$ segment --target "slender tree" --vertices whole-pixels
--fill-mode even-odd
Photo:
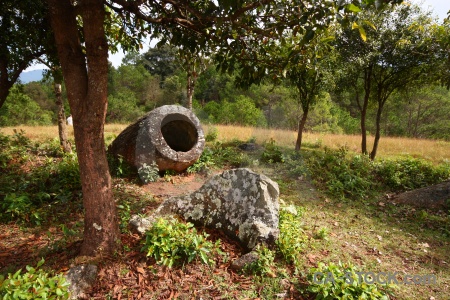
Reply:
[[[376,105],[375,130],[374,144],[370,154],[370,159],[375,159],[381,135],[381,117],[386,103],[394,91],[404,88],[409,85],[415,85],[425,82],[429,79],[435,80],[433,76],[424,76],[431,73],[433,69],[440,65],[440,49],[436,39],[436,25],[429,15],[422,13],[417,5],[401,5],[393,10],[378,10],[369,11],[364,15],[367,21],[361,25],[353,25],[353,29],[360,28],[359,33],[351,29],[345,29],[338,39],[338,46],[341,50],[342,58],[354,72],[348,73],[361,77],[364,88],[364,94],[362,103],[356,97],[361,114],[362,152],[367,153],[365,124],[368,102],[372,99]]]

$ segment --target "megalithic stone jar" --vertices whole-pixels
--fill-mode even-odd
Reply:
[[[155,161],[160,171],[169,170],[180,172],[184,170],[194,163],[199,158],[203,151],[205,143],[204,133],[199,120],[192,111],[183,107],[175,105],[165,105],[151,111],[121,132],[108,148],[108,152],[115,157],[121,156],[125,162],[138,169],[145,164],[149,165]]]

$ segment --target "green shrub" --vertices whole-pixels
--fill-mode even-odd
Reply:
[[[282,206],[280,210],[279,223],[279,227],[280,233],[276,243],[278,250],[286,261],[293,264],[296,268],[300,266],[300,256],[304,249],[307,237],[302,228],[303,224],[301,218],[303,212],[303,208],[290,205],[291,206]]]
[[[0,137],[1,157],[0,162],[4,160],[5,166],[0,177],[0,220],[5,222],[16,221],[23,223],[30,223],[38,225],[44,220],[49,212],[49,208],[46,204],[52,203],[56,201],[66,202],[78,198],[81,192],[81,186],[78,162],[76,153],[64,154],[59,158],[47,157],[46,160],[40,161],[36,164],[30,163],[31,168],[24,169],[23,164],[28,158],[30,154],[39,153],[45,148],[43,144],[32,146],[29,140],[23,134],[23,132],[16,132],[12,137]]]
[[[338,299],[388,299],[391,292],[390,286],[384,285],[382,288],[378,283],[368,284],[359,278],[358,274],[359,270],[351,264],[345,265],[339,262],[338,266],[330,262],[327,266],[323,263],[319,263],[317,268],[311,268],[308,275],[309,286],[308,291],[316,294],[316,299],[327,299],[331,300]]]
[[[7,222],[17,219],[24,221],[29,219],[31,212],[32,212],[33,204],[28,194],[18,194],[12,193],[6,195],[4,199],[0,205],[0,219]]]
[[[133,173],[133,168],[122,158],[124,157],[120,155],[119,154],[117,158],[111,155],[107,155],[108,163],[111,175],[114,176],[121,178],[125,178],[136,174],[135,170]]]
[[[201,155],[197,161],[192,165],[187,168],[187,173],[197,173],[201,171],[206,171],[215,165],[214,160],[214,153],[210,148],[206,147],[205,147]]]
[[[327,148],[322,152],[317,152],[309,158],[307,162],[309,170],[314,181],[331,195],[338,198],[346,197],[360,199],[368,196],[368,194],[376,188],[376,183],[373,174],[373,164],[367,156],[363,155],[348,155],[348,151],[345,147],[337,150]]]
[[[438,166],[434,166],[431,162],[419,159],[409,157],[395,160],[386,160],[376,163],[375,168],[375,172],[379,179],[386,187],[392,191],[398,191],[411,190],[435,184],[446,180],[450,178],[450,165],[446,164]]]
[[[215,127],[210,127],[209,126],[208,131],[205,137],[205,141],[208,142],[213,142],[217,140],[218,136],[218,129]]]
[[[283,154],[280,149],[276,144],[275,140],[271,139],[267,142],[266,141],[264,148],[265,148],[263,153],[262,154],[261,159],[263,162],[276,163],[280,162],[284,162],[284,158]]]
[[[154,162],[153,162],[149,165],[148,166],[145,162],[138,170],[138,172],[139,176],[144,184],[157,181],[159,178],[159,169],[158,165]]]
[[[258,245],[255,250],[258,256],[257,260],[249,264],[244,267],[244,271],[257,275],[265,276],[266,275],[272,275],[273,273],[271,267],[273,266],[275,255],[273,251],[262,245]]]
[[[146,238],[145,243],[141,250],[147,253],[147,256],[154,257],[158,264],[162,264],[169,267],[179,263],[188,263],[199,257],[204,264],[210,264],[214,261],[209,257],[210,252],[217,250],[219,246],[219,241],[215,244],[207,240],[208,235],[206,233],[198,234],[192,223],[184,223],[174,219],[168,220],[160,218],[156,222],[146,233]]]
[[[20,86],[16,84],[12,87],[8,96],[4,104],[0,109],[0,126],[15,126],[23,124],[30,125],[51,125],[52,123],[53,112],[42,109],[38,103],[25,94],[23,92]]]
[[[226,143],[216,142],[213,147],[213,157],[216,165],[221,166],[227,165],[233,167],[238,167],[242,166],[243,161],[248,157],[237,148],[237,147],[241,142],[237,140],[235,140]]]
[[[38,262],[36,269],[26,265],[27,272],[22,275],[20,270],[13,274],[9,273],[7,278],[1,275],[0,276],[0,298],[4,300],[15,299],[69,299],[68,284],[62,275],[57,275],[53,276],[40,268],[44,262],[43,258],[42,260]]]

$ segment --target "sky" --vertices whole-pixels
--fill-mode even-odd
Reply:
[[[426,10],[432,11],[434,16],[438,17],[440,22],[447,16],[447,12],[450,11],[450,0],[410,0],[411,2],[419,4]],[[109,53],[109,62],[110,60],[115,67],[119,67],[121,63],[124,56],[124,54],[120,49],[119,52],[114,54]],[[25,70],[25,72],[40,69],[47,69],[44,65],[40,64],[36,64]],[[143,52],[148,50],[149,46],[147,41],[143,48]]]

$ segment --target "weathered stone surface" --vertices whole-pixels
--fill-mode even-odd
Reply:
[[[440,209],[446,211],[450,206],[450,180],[448,180],[438,184],[426,187],[405,192],[397,195],[392,198],[394,202],[406,204],[421,208],[433,209],[438,210]]]
[[[178,215],[195,224],[220,229],[233,238],[239,240],[247,249],[252,249],[259,243],[273,244],[278,236],[278,227],[279,205],[278,199],[279,193],[278,184],[266,176],[244,168],[226,171],[209,179],[201,188],[192,194],[170,198],[161,204],[152,216],[134,223],[138,225],[141,232],[150,227],[152,222],[160,216],[171,215]]]
[[[88,299],[87,295],[85,293],[94,285],[97,276],[98,270],[96,265],[79,265],[70,269],[65,276],[68,283],[69,283],[70,299]]]
[[[116,157],[121,156],[125,162],[138,169],[145,164],[150,165],[155,161],[160,171],[167,170],[174,170],[180,172],[184,170],[195,162],[200,156],[203,150],[205,142],[204,133],[199,121],[193,112],[183,107],[175,105],[165,105],[153,110],[125,129],[113,142],[108,148],[108,152]]]
[[[254,143],[243,143],[238,146],[241,150],[250,152],[255,151],[261,148],[260,146]]]
[[[254,251],[250,251],[252,252],[247,253],[240,257],[236,259],[232,262],[230,266],[231,268],[232,269],[236,271],[241,271],[247,266],[258,261],[259,259],[259,255]]]

